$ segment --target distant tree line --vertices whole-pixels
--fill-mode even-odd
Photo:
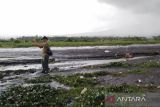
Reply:
[[[50,41],[54,41],[56,42],[60,41],[67,42],[91,42],[98,41],[102,41],[111,40],[109,41],[118,40],[122,40],[126,41],[124,40],[128,41],[130,40],[141,41],[151,39],[156,40],[160,40],[160,35],[158,36],[153,36],[152,38],[142,37],[135,37],[137,36],[133,37],[134,36],[130,37],[86,37],[88,36],[84,37],[70,37],[60,36],[62,37],[56,36],[52,37],[48,37]],[[28,42],[35,38],[37,40],[39,40],[43,37],[39,36],[35,36],[29,37],[31,36],[26,37],[28,36],[22,36],[24,37],[20,37],[15,39],[16,38],[11,38],[7,40],[5,40],[1,39],[0,41],[2,42],[11,41],[17,43],[24,41],[22,42]]]

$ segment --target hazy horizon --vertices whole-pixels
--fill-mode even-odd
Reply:
[[[59,36],[78,36],[82,35],[93,36],[125,36],[133,35],[138,36],[146,36],[144,37],[156,36],[160,34],[160,20],[159,22],[160,15],[160,11],[159,7],[160,1],[158,0],[99,0],[6,0],[4,1],[0,1],[0,16],[1,14],[0,21],[0,38],[9,38],[13,37],[14,38],[22,36],[30,36],[39,35],[43,36],[44,35],[50,36],[54,35]]]

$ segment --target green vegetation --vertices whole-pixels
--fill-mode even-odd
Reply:
[[[109,68],[114,67],[120,67],[124,68],[136,66],[134,64],[130,64],[126,62],[122,62],[124,61],[120,62],[112,62],[108,64],[96,65],[88,66],[83,68],[104,68],[111,67]]]
[[[28,79],[24,81],[28,83],[33,83],[34,85],[24,87],[22,86],[17,86],[11,87],[9,88],[5,91],[0,94],[0,106],[6,107],[15,106],[32,107],[30,106],[39,107],[69,107],[67,106],[76,107],[104,107],[105,103],[105,96],[109,93],[142,93],[149,90],[152,90],[156,87],[144,87],[132,85],[123,84],[119,85],[101,86],[97,80],[98,77],[104,76],[106,75],[119,76],[119,74],[102,71],[103,72],[99,72],[87,73],[83,74],[79,73],[71,75],[65,76],[60,75],[56,75],[50,76],[52,75],[46,75],[34,78],[35,79]],[[58,89],[53,88],[46,84],[47,85],[35,85],[38,83],[48,83],[56,80],[61,83],[72,87],[71,89],[67,90],[58,88]],[[143,73],[143,71],[139,70],[128,71],[128,73]],[[83,91],[85,87],[86,91],[82,93],[82,89]]]
[[[83,87],[90,86],[90,87],[94,86],[98,84],[98,81],[93,78],[80,76],[76,75],[72,76],[55,76],[55,80],[66,85],[77,87]]]
[[[39,77],[37,77],[33,79],[27,79],[26,82],[29,83],[45,83],[50,82],[54,80],[55,80],[66,85],[77,87],[88,86],[93,86],[99,83],[92,77],[97,76],[99,76],[105,74],[109,74],[104,72],[98,73],[99,72],[95,73],[89,74],[91,73],[83,74],[78,74],[67,76],[56,75],[54,76],[47,75]]]
[[[34,83],[32,84],[41,83],[45,83],[52,82],[54,78],[54,76],[49,75],[46,75],[38,77],[31,79],[26,79],[25,81],[28,83]]]
[[[43,76],[34,78],[35,79],[26,79],[25,81],[28,83],[34,83],[32,84],[39,83],[46,83],[51,82],[55,80],[63,84],[68,85],[74,87],[87,87],[85,86],[90,87],[88,86],[92,87],[98,85],[99,82],[97,81],[97,77],[108,75],[117,76],[125,76],[126,74],[115,73],[111,73],[106,71],[100,71],[102,72],[87,73],[83,74],[79,73],[72,75],[67,76],[59,75],[53,75],[55,76],[47,75]]]
[[[87,87],[87,91],[83,94],[80,94],[83,88],[76,88],[69,90],[59,89],[57,90],[49,86],[41,85],[35,85],[26,87],[18,86],[13,87],[9,88],[4,92],[0,95],[0,106],[6,107],[13,106],[19,106],[28,107],[32,106],[37,107],[61,107],[65,107],[68,105],[72,105],[72,107],[78,107],[76,106],[83,107],[81,106],[86,107],[90,106],[93,107],[103,107],[105,102],[104,101],[104,100],[106,93],[110,92],[114,92],[127,93],[141,92],[141,90],[139,87],[126,85],[127,84],[123,84],[118,86],[104,87]]]
[[[96,66],[95,67],[105,68],[108,67],[121,67],[125,68],[130,67],[135,67],[148,68],[156,68],[160,67],[160,61],[157,61],[151,60],[149,61],[136,64],[132,63],[133,64],[126,62],[112,62],[109,64],[107,64]],[[95,66],[91,66],[93,67]]]
[[[146,73],[145,70],[139,69],[135,70],[130,70],[126,73],[131,74],[142,74]]]
[[[122,45],[139,44],[159,44],[160,42],[160,37],[158,36],[153,38],[137,37],[100,37],[102,38],[94,37],[51,37],[49,38],[50,40],[49,44],[52,46],[58,46],[56,47],[62,46],[60,47],[67,46],[90,46],[107,45]],[[33,46],[31,41],[32,41],[33,38],[37,38],[35,39],[40,40],[41,37],[35,36],[37,37],[24,37],[15,39],[11,38],[10,40],[0,40],[0,47],[6,48],[11,47],[11,48],[20,47],[31,47]]]
[[[8,107],[13,106],[18,106],[29,107],[34,106],[43,107],[47,107],[45,106],[52,107],[50,106],[55,107],[57,104],[58,106],[59,107],[63,107],[65,105],[64,96],[65,98],[64,94],[66,93],[65,90],[58,90],[58,91],[48,86],[35,85],[35,86],[24,87],[20,86],[10,88],[6,91],[1,94],[0,99],[0,105],[4,107],[4,106]],[[60,96],[62,97],[59,97]]]
[[[156,68],[160,67],[160,61],[147,61],[149,62],[145,62],[139,65],[140,67],[144,67],[153,68],[151,67]]]
[[[108,67],[125,67],[123,68],[128,67],[133,66],[133,65],[126,62],[111,62],[111,63],[106,65],[102,65],[102,68],[105,67],[103,68]]]

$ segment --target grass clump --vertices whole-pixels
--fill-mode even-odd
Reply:
[[[160,61],[147,61],[149,62],[145,62],[139,65],[141,67],[145,67],[149,68],[153,67],[157,68],[160,67]]]
[[[79,75],[67,76],[60,76],[58,75],[54,77],[55,80],[66,85],[77,87],[80,87],[91,86],[89,87],[94,86],[98,84],[98,81],[93,78],[80,76]]]
[[[153,67],[157,68],[160,67],[160,61],[156,61],[153,60],[149,61],[141,63],[135,64],[137,63],[132,63],[132,64],[125,62],[111,62],[110,64],[106,64],[98,66],[98,67],[102,68],[111,67],[120,67],[124,68],[131,67],[136,67],[147,68],[145,67],[150,68],[155,68]]]
[[[39,83],[45,83],[52,82],[54,78],[55,77],[53,77],[49,75],[44,75],[46,76],[42,76],[31,79],[26,79],[25,82],[28,83],[34,83],[32,84]]]
[[[110,73],[106,71],[102,71],[100,72],[87,73],[83,73],[85,74],[81,73],[78,73],[72,76],[78,76],[91,77],[96,77],[100,76],[109,75]]]
[[[143,89],[139,87],[132,85],[133,86],[125,84],[120,84],[122,85],[113,85],[108,88],[107,89],[108,92],[123,93],[130,93],[139,92],[143,92]]]
[[[65,97],[64,99],[63,95],[65,92],[65,90],[58,90],[58,91],[48,86],[37,85],[26,87],[18,86],[10,88],[6,91],[1,94],[0,97],[0,106],[6,107],[15,106],[32,107],[30,106],[38,107],[42,107],[46,106],[51,107],[61,107],[65,105]],[[57,97],[60,96],[62,97]]]
[[[135,70],[130,70],[126,73],[131,74],[145,74],[145,70],[139,69]]]
[[[76,99],[75,98],[75,103],[71,106],[74,107],[104,107],[105,103],[105,97],[107,90],[106,88],[102,87],[95,87],[93,88],[88,88],[86,93],[82,94]]]
[[[125,62],[112,62],[109,64],[101,66],[102,68],[109,67],[129,67],[133,65]]]

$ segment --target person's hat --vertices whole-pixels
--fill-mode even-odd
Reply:
[[[45,36],[40,40],[47,40],[49,39]]]

